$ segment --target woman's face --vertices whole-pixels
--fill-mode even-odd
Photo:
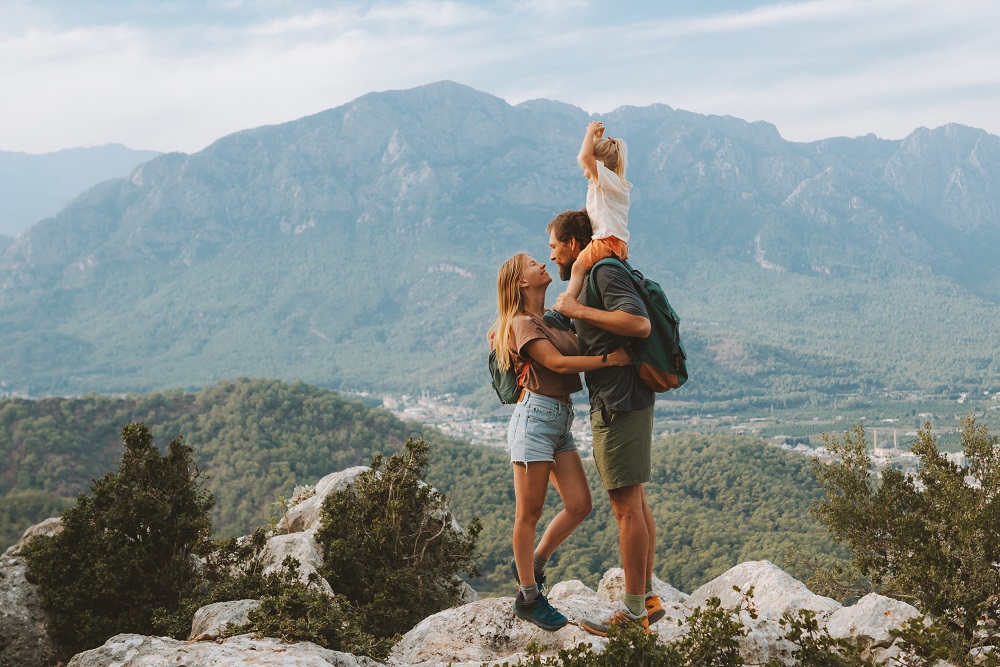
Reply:
[[[540,287],[545,288],[552,282],[552,278],[547,272],[545,265],[540,263],[530,256],[524,256],[522,270],[523,271],[522,280],[523,285],[527,288]]]

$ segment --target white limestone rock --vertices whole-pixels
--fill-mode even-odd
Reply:
[[[285,558],[290,556],[298,560],[300,565],[299,576],[302,581],[308,583],[310,575],[318,572],[324,562],[320,547],[315,538],[315,532],[310,530],[286,535],[278,535],[271,538],[260,555],[260,560],[264,568],[264,573],[271,573],[280,569]],[[319,584],[324,593],[332,596],[334,592],[328,582],[320,576]]]
[[[825,626],[832,637],[847,639],[864,649],[869,649],[873,647],[888,648],[895,640],[890,634],[890,629],[900,629],[908,619],[922,616],[917,609],[906,603],[874,593],[870,593],[851,606],[842,608],[833,613]]]
[[[760,615],[778,619],[785,612],[796,613],[801,609],[809,609],[816,613],[818,619],[823,622],[843,605],[830,598],[814,594],[803,584],[786,573],[768,560],[741,563],[694,591],[685,603],[690,607],[704,607],[709,598],[718,596],[724,608],[734,608],[741,603],[742,594],[733,590],[734,586],[744,593],[753,585],[754,589],[753,603]]]
[[[77,654],[70,661],[66,667],[183,667],[322,667],[378,667],[381,663],[368,658],[325,649],[308,642],[286,643],[270,638],[256,639],[249,635],[241,635],[228,639],[215,641],[185,642],[163,637],[147,637],[131,634],[122,634],[111,638],[103,646]]]
[[[367,466],[357,466],[324,476],[316,485],[315,494],[289,509],[286,514],[287,518],[286,528],[286,517],[280,517],[276,530],[280,532],[296,533],[319,528],[321,507],[324,500],[329,494],[345,489],[363,473],[371,469]]]
[[[0,558],[0,666],[33,667],[54,664],[57,657],[57,649],[47,633],[47,622],[35,586],[27,580],[27,564],[22,557],[4,556]]]
[[[597,593],[604,600],[610,602],[616,602],[623,599],[625,591],[624,569],[620,568],[610,568],[603,576],[599,584]],[[653,575],[653,590],[660,597],[663,604],[676,603],[682,604],[686,602],[689,596]]]
[[[547,595],[550,602],[565,599],[577,597],[592,598],[598,595],[594,590],[589,588],[581,580],[568,580],[559,582],[552,586]]]
[[[573,623],[579,621],[584,613],[609,612],[611,607],[595,596],[580,595],[558,596],[551,603],[571,620],[570,624],[554,632],[545,631],[513,615],[513,597],[483,599],[465,606],[448,609],[428,617],[408,632],[394,648],[390,656],[390,663],[402,667],[444,667],[450,664],[454,667],[470,667],[509,660],[513,662],[526,656],[525,649],[532,642],[544,647],[543,655],[552,655],[561,649],[573,647],[581,643],[603,646],[604,640],[588,633]]]
[[[772,658],[777,658],[785,664],[794,664],[791,659],[792,644],[782,638],[787,631],[778,624],[785,611],[795,615],[800,609],[808,609],[815,612],[821,624],[833,613],[842,607],[837,601],[814,594],[803,584],[786,573],[768,560],[741,563],[694,591],[686,602],[688,608],[704,607],[711,596],[719,598],[724,608],[735,608],[741,603],[743,595],[750,587],[754,587],[753,604],[757,611],[757,618],[753,620],[745,610],[739,616],[750,632],[739,642],[741,655],[749,664],[763,664]]]
[[[33,538],[39,536],[52,536],[57,534],[63,530],[62,518],[58,517],[53,517],[45,520],[26,529],[17,543],[6,550],[3,555],[4,557],[13,556],[17,553]]]
[[[194,615],[189,640],[216,638],[231,636],[230,627],[246,624],[249,620],[248,615],[250,611],[260,607],[260,600],[247,599],[234,601],[215,603],[200,608]]]

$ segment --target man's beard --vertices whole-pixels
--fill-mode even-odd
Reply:
[[[571,278],[572,268],[573,262],[567,265],[557,264],[559,271],[559,276],[562,281],[567,281]]]

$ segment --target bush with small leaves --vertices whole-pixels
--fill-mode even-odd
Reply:
[[[390,637],[408,630],[426,617],[457,603],[464,585],[457,575],[460,571],[475,577],[476,541],[481,530],[479,520],[473,517],[464,532],[454,522],[445,497],[423,481],[428,461],[428,445],[422,439],[405,443],[405,450],[386,459],[376,455],[370,466],[348,489],[331,494],[324,500],[317,540],[324,550],[324,563],[321,572],[336,593],[343,594],[378,637]]]
[[[997,438],[971,414],[961,424],[962,446],[969,464],[962,468],[938,450],[928,422],[920,432],[912,450],[919,458],[920,468],[916,478],[890,468],[882,471],[880,481],[875,477],[862,425],[857,425],[840,440],[827,436],[826,445],[840,460],[830,465],[815,464],[815,473],[827,496],[814,507],[814,513],[838,539],[850,545],[854,569],[868,580],[875,591],[910,602],[937,621],[927,629],[914,625],[905,634],[917,658],[930,660],[939,652],[956,666],[989,638],[982,637],[982,628],[996,627],[1000,620],[1000,506],[1000,449]]]
[[[163,634],[169,630],[159,621],[175,612],[198,585],[199,567],[196,555],[209,539],[211,524],[207,514],[214,503],[211,495],[204,489],[198,468],[191,457],[193,449],[178,436],[168,444],[166,455],[161,455],[144,423],[127,424],[120,432],[124,450],[118,469],[91,483],[91,495],[80,494],[75,505],[62,514],[63,531],[55,535],[35,538],[22,550],[50,621],[50,634],[70,653],[97,646],[117,633]]]
[[[271,591],[261,597],[259,607],[249,612],[248,623],[233,629],[235,633],[252,632],[259,636],[275,637],[289,642],[308,641],[328,649],[368,656],[378,660],[386,660],[392,644],[388,639],[376,637],[363,629],[363,623],[347,599],[340,595],[330,596],[321,590],[318,584],[319,575],[312,573],[308,582],[301,581],[299,574],[300,562],[287,555],[281,569],[268,575]]]

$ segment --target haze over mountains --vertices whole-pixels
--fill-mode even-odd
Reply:
[[[516,249],[547,257],[544,226],[555,213],[583,205],[586,184],[574,160],[589,114],[562,103],[539,99],[515,106],[458,84],[443,82],[409,90],[372,93],[341,107],[292,122],[235,133],[194,155],[165,154],[123,179],[102,183],[20,236],[0,257],[0,390],[42,394],[201,386],[241,375],[295,379],[340,388],[484,392],[484,335],[495,314],[495,268]],[[992,354],[1000,342],[1000,277],[994,256],[1000,247],[1000,137],[959,125],[917,130],[902,141],[839,138],[805,144],[786,142],[769,123],[700,115],[658,105],[622,108],[598,118],[630,144],[633,261],[664,285],[683,322],[693,378],[677,398],[800,396],[889,389],[945,392],[989,389],[1000,384],[1000,369]]]
[[[153,151],[134,150],[124,146],[112,144],[93,148],[76,148],[38,155],[14,152],[0,151],[0,252],[12,242],[12,238],[35,222],[53,215],[83,191],[102,181],[125,176],[137,165],[160,154]]]

